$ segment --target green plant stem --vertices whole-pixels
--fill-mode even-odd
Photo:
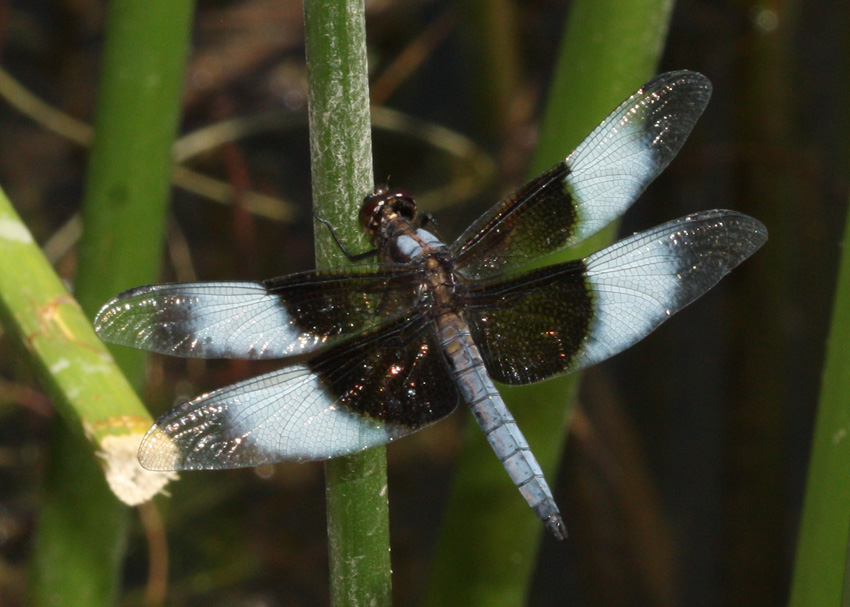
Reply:
[[[520,85],[520,56],[519,47],[521,43],[517,30],[519,6],[511,0],[464,0],[456,4],[465,27],[458,29],[466,43],[464,49],[474,67],[471,72],[474,79],[473,102],[476,108],[475,117],[476,132],[490,139],[490,143],[498,142],[510,125],[511,108],[514,93]]]
[[[193,6],[188,0],[115,0],[110,4],[93,147],[84,202],[84,232],[80,247],[76,297],[90,318],[102,303],[124,288],[154,281],[158,275],[163,227],[172,166],[171,149],[180,111],[180,94]],[[35,605],[89,606],[114,604],[120,577],[128,509],[105,490],[103,476],[95,466],[85,464],[91,457],[61,426],[56,429],[36,541],[31,589]],[[142,375],[143,356],[125,350],[114,354],[130,381],[138,382]]]
[[[724,429],[723,478],[735,479],[724,488],[720,504],[720,575],[726,587],[725,607],[744,607],[784,603],[788,594],[786,537],[776,531],[787,525],[789,495],[788,474],[788,429],[793,425],[792,402],[797,385],[790,374],[774,371],[795,366],[797,376],[816,378],[821,371],[815,348],[806,344],[799,329],[787,320],[798,293],[807,293],[814,301],[824,297],[822,278],[810,272],[789,272],[787,268],[803,257],[812,268],[824,262],[817,249],[798,237],[801,219],[810,220],[810,209],[821,207],[816,189],[791,171],[782,171],[764,162],[739,162],[733,164],[734,200],[770,227],[770,243],[740,272],[731,310],[734,333],[730,342],[729,394],[725,402]],[[741,149],[761,150],[785,149],[798,143],[800,105],[795,79],[798,67],[795,45],[803,2],[785,2],[770,5],[779,26],[767,36],[756,28],[743,32],[737,41],[738,51],[729,85],[736,101],[729,115],[730,126]],[[743,13],[759,14],[769,6],[756,0],[743,0],[736,4]],[[757,110],[769,103],[770,113]]]
[[[461,457],[437,548],[437,555],[425,603],[430,606],[503,606],[524,604],[543,527],[508,480],[477,427],[469,427],[465,437]],[[672,6],[672,0],[578,0],[574,2],[541,129],[541,140],[533,167],[533,175],[563,158],[606,114],[654,73],[665,39]],[[578,376],[568,376],[525,389],[499,387],[549,480],[554,481],[565,438],[565,422],[577,392]],[[562,258],[578,258],[610,242],[615,228],[608,228]]]
[[[33,605],[100,605],[113,603],[116,577],[103,574],[123,550],[126,507],[118,504],[104,477],[104,467],[110,486],[129,500],[147,499],[165,483],[166,477],[151,472],[146,493],[139,495],[137,467],[131,464],[141,435],[153,421],[101,341],[96,336],[88,320],[47,261],[4,195],[0,193],[0,284],[0,320],[8,335],[31,362],[35,375],[63,419],[54,425],[53,454],[63,454],[67,457],[52,457],[48,465],[45,496],[42,502],[41,521],[53,523],[48,533],[41,527],[36,539],[32,584]]]
[[[103,439],[146,430],[152,420],[104,345],[94,333],[91,323],[62,283],[4,194],[0,192],[0,276],[0,322],[33,363],[37,377],[65,422],[90,440],[92,450],[104,450]]]
[[[314,208],[318,214],[338,227],[337,235],[350,247],[366,244],[355,231],[358,224],[356,218],[364,196],[373,186],[364,7],[362,0],[305,0],[305,38],[308,73],[309,114]],[[376,448],[366,452],[332,460],[326,464],[326,476],[332,605],[391,605],[391,578],[385,448]],[[325,226],[316,223],[317,266],[324,267],[345,263]]]
[[[171,150],[179,118],[183,77],[193,6],[189,0],[160,0],[152,3],[139,0],[112,0],[99,91],[94,140],[88,171],[83,213],[84,229],[79,251],[80,269],[76,282],[76,295],[83,309],[93,315],[106,300],[124,289],[153,280],[159,275],[164,227],[173,165]],[[116,348],[116,357],[135,384],[141,376],[144,356],[127,348]]]
[[[81,466],[92,467],[100,478],[104,472],[94,465],[92,453],[97,453],[112,490],[127,503],[138,503],[149,498],[165,484],[167,477],[160,474],[143,474],[135,462],[135,454],[140,438],[153,421],[102,342],[96,336],[88,319],[63,284],[4,195],[0,191],[0,265],[5,269],[0,274],[0,321],[32,364],[36,375],[69,430],[89,441]]]
[[[850,215],[848,213],[828,343],[800,531],[798,542],[790,605],[794,607],[834,607],[850,605],[850,574],[848,570],[850,543],[850,455],[850,399],[850,350],[847,345],[850,341],[850,229]]]

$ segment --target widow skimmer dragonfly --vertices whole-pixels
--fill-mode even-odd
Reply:
[[[709,100],[711,83],[701,74],[679,70],[653,78],[614,110],[569,156],[491,208],[449,246],[429,231],[409,194],[378,188],[366,197],[359,217],[375,248],[379,264],[305,272],[263,281],[166,284],[130,289],[107,303],[95,317],[96,332],[106,341],[176,356],[201,358],[290,359],[284,368],[207,393],[165,412],[145,436],[138,451],[141,465],[154,470],[235,468],[289,460],[300,461],[328,459],[387,443],[449,415],[461,402],[469,407],[520,493],[557,539],[566,537],[566,528],[538,463],[493,382],[529,384],[595,364],[632,345],[706,291],[765,242],[768,232],[759,221],[734,211],[715,210],[696,213],[631,236],[585,258],[516,273],[515,269],[584,240],[623,213],[675,156]]]

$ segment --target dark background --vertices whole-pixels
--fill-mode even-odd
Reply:
[[[623,234],[709,207],[738,209],[762,220],[771,232],[767,246],[713,291],[636,347],[587,373],[556,489],[573,534],[565,546],[544,539],[530,605],[783,605],[787,598],[847,198],[847,2],[678,2],[659,71],[693,68],[713,80],[715,96],[680,156],[624,219]],[[273,221],[175,189],[164,279],[255,279],[308,268],[313,265],[301,4],[282,0],[200,1],[185,94],[183,133],[231,117],[273,112],[283,118],[258,134],[202,152],[190,166],[246,189],[285,199],[294,211],[293,222]],[[367,17],[371,69],[378,103],[467,137],[478,146],[476,153],[433,145],[421,127],[389,123],[375,130],[375,177],[416,193],[448,241],[495,200],[526,179],[540,113],[570,3],[534,0],[514,4],[519,68],[506,96],[495,109],[462,3],[387,0],[370,4]],[[243,471],[184,474],[162,506],[167,520],[171,574],[169,605],[324,605],[328,600],[322,465],[306,464]],[[0,2],[0,64],[36,95],[65,113],[92,122],[106,4],[89,0]],[[74,279],[74,218],[79,211],[87,152],[0,100],[0,184],[64,277]],[[0,603],[23,604],[26,558],[38,510],[39,483],[46,460],[52,409],[21,362],[5,347],[0,353]],[[395,603],[415,605],[426,583],[430,556],[466,412],[389,448]],[[261,365],[232,362],[202,364],[154,358],[145,399],[156,413],[183,398],[267,369]],[[125,604],[140,604],[147,568],[146,535],[137,523],[127,563]],[[472,163],[483,160],[490,177],[469,179]],[[403,53],[422,48],[421,61]],[[464,196],[445,193],[454,184]]]

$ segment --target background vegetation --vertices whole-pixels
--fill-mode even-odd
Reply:
[[[829,395],[838,414],[817,439],[832,454],[844,445],[846,346],[838,333],[830,340],[830,365],[824,365],[847,201],[847,36],[850,6],[840,3],[719,2],[715,0],[677,4],[658,71],[687,68],[703,72],[715,83],[714,99],[677,160],[625,218],[624,234],[705,208],[734,208],[761,218],[771,232],[768,245],[720,286],[627,353],[586,373],[555,489],[573,535],[564,545],[543,537],[527,602],[536,605],[785,605],[789,597],[822,372],[840,387]],[[449,240],[498,197],[525,179],[538,141],[547,137],[538,130],[571,4],[563,1],[456,3],[419,0],[370,2],[367,13],[376,179],[414,192]],[[161,280],[263,278],[313,266],[302,5],[288,0],[199,1],[182,99],[182,139],[175,155],[196,173],[177,172]],[[258,470],[185,474],[156,505],[131,514],[120,600],[128,606],[166,600],[173,605],[323,605],[329,601],[322,465],[282,465]],[[92,263],[78,247],[81,202],[85,192],[91,132],[78,122],[93,123],[108,15],[103,1],[0,2],[1,65],[15,80],[0,72],[0,184],[61,275],[71,281]],[[59,420],[8,334],[0,351],[0,604],[25,604],[36,529],[56,475],[83,489],[87,472],[70,460],[58,468],[49,435]],[[388,467],[395,603],[416,604],[424,594],[467,414],[463,413],[390,447]],[[142,398],[155,413],[188,396],[273,368],[264,364],[186,362],[157,357],[149,361]],[[831,499],[834,514],[810,494],[806,525],[833,544],[829,553],[816,544],[806,553],[813,586],[824,588],[847,543],[846,487]],[[838,488],[849,472],[838,458],[835,467],[820,470],[820,483]],[[799,605],[839,604],[805,601],[797,575],[794,596]],[[107,270],[130,263],[117,256],[99,260]],[[136,237],[138,224],[111,233],[117,239]],[[215,198],[235,198],[236,204],[210,202]]]

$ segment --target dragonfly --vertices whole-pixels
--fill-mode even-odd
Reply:
[[[144,436],[138,455],[142,467],[153,470],[231,469],[285,461],[326,460],[385,444],[424,428],[465,403],[523,498],[556,539],[567,537],[565,524],[540,466],[494,383],[525,386],[599,363],[634,344],[708,290],[767,241],[767,228],[754,218],[728,209],[698,212],[633,235],[584,258],[528,269],[533,262],[583,241],[621,215],[674,158],[709,101],[712,85],[703,74],[676,70],[653,78],[617,107],[569,156],[494,205],[448,246],[440,240],[410,194],[378,186],[366,196],[358,219],[374,247],[356,258],[377,257],[377,263],[310,271],[254,282],[207,282],[162,284],[129,289],[102,306],[93,323],[104,341],[187,358],[284,359],[283,368],[200,395],[165,412]]]

